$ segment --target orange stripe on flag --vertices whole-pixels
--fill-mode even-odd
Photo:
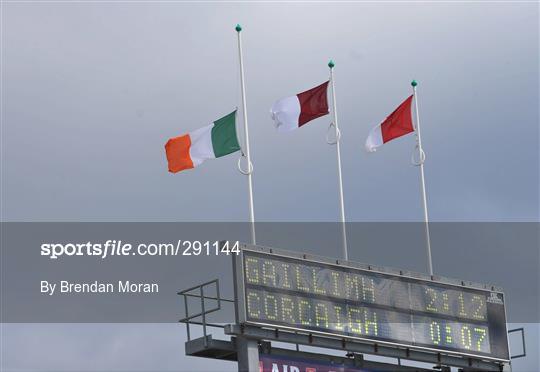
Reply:
[[[169,139],[165,146],[167,161],[168,159],[168,166],[169,172],[176,173],[183,170],[188,169],[194,168],[193,162],[192,162],[189,151],[191,146],[191,139],[189,134]]]

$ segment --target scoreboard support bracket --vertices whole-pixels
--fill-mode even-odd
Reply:
[[[238,365],[238,371],[244,372],[257,371],[259,368],[259,347],[258,340],[240,335],[236,336],[236,345]]]

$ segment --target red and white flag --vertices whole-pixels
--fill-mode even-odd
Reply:
[[[327,96],[328,80],[322,84],[316,87],[293,96],[284,98],[279,100],[273,104],[270,110],[271,116],[274,121],[276,128],[279,132],[287,132],[296,129],[314,119],[329,114]]]
[[[371,130],[365,144],[366,149],[368,152],[372,152],[376,151],[376,148],[394,139],[410,133],[414,131],[412,120],[411,108],[413,96],[411,94],[404,102],[399,105],[397,109],[393,112],[380,124]]]

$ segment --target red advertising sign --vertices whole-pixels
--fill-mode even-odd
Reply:
[[[303,359],[272,355],[260,354],[259,359],[259,372],[370,372],[376,370],[370,369],[363,369],[356,367],[345,366],[342,364],[335,364],[316,361],[303,360]]]

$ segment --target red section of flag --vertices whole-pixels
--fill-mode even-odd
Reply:
[[[413,95],[411,95],[393,112],[389,115],[381,125],[381,131],[384,144],[389,141],[414,131],[412,120],[411,107]]]
[[[327,93],[328,81],[316,87],[301,93],[297,94],[301,109],[300,112],[298,125],[299,127],[314,119],[329,113],[328,108]]]

